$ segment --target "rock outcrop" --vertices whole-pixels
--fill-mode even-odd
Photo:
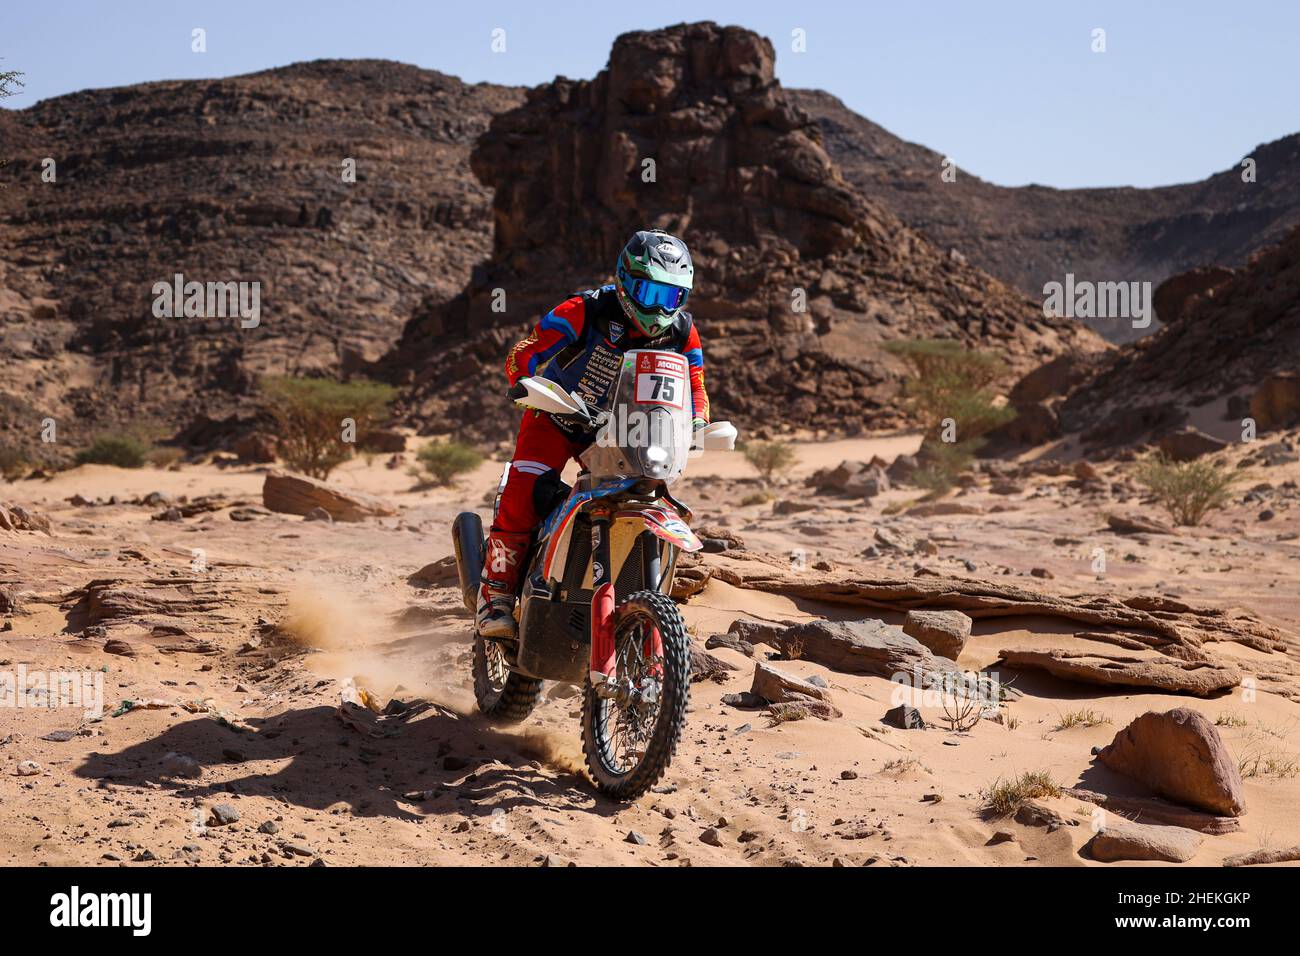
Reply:
[[[1158,438],[1185,423],[1191,408],[1244,395],[1250,396],[1250,412],[1260,432],[1288,427],[1300,421],[1300,379],[1295,378],[1294,357],[1300,350],[1300,311],[1294,307],[1300,296],[1300,229],[1296,229],[1214,286],[1211,292],[1187,300],[1178,319],[1139,345],[1126,347],[1108,356],[1094,375],[1071,391],[1058,408],[1062,432],[1079,434],[1087,450],[1103,451],[1113,447]],[[1240,412],[1230,411],[1226,416],[1237,421]]]
[[[524,104],[495,118],[472,154],[473,169],[494,193],[495,236],[492,257],[453,301],[419,310],[384,364],[396,378],[409,380],[404,410],[426,433],[457,428],[485,436],[505,436],[516,417],[502,397],[501,365],[508,347],[538,318],[574,290],[607,283],[618,250],[634,230],[654,226],[678,233],[693,247],[697,282],[690,301],[714,373],[710,378],[715,415],[744,419],[751,434],[788,425],[843,431],[900,423],[896,392],[902,366],[879,347],[889,339],[942,337],[1001,352],[1022,373],[1063,352],[1102,349],[1104,343],[1074,322],[1043,318],[1042,310],[996,280],[937,249],[846,182],[824,148],[820,128],[774,80],[772,43],[748,30],[700,22],[618,37],[606,68],[593,81],[558,80],[530,91]]]
[[[871,619],[855,621],[812,621],[786,626],[741,619],[731,625],[729,632],[752,644],[768,644],[787,656],[805,659],[844,673],[872,675],[887,678],[918,674],[924,676],[952,672],[954,667],[951,661],[933,655],[927,648],[895,626]]]
[[[1002,661],[1008,668],[1044,671],[1059,678],[1093,684],[1112,686],[1146,687],[1174,693],[1186,693],[1203,697],[1212,696],[1240,684],[1242,674],[1236,666],[1226,662],[1188,661],[1169,657],[1124,655],[1118,653],[1103,655],[1088,652],[1053,649],[1044,651],[1006,650],[1001,652]]]
[[[0,139],[8,162],[0,177],[0,245],[12,251],[0,268],[0,354],[5,355],[0,391],[0,442],[24,445],[35,455],[82,446],[96,433],[144,423],[177,430],[201,419],[213,424],[246,410],[260,374],[343,373],[385,353],[414,309],[454,296],[491,247],[491,196],[469,169],[469,151],[492,114],[519,104],[521,89],[470,83],[394,62],[321,60],[232,78],[162,82],[79,92],[0,114]],[[231,313],[156,318],[154,284],[171,284],[179,271],[187,281],[259,283],[259,317],[254,327]],[[58,445],[40,443],[40,423],[47,415],[58,421]],[[227,444],[235,435],[193,435],[196,445]],[[42,182],[43,157],[56,158],[56,183]]]
[[[1156,322],[1150,330],[1134,329],[1128,319],[1092,319],[1089,324],[1114,342],[1130,341],[1153,331],[1158,324],[1180,322],[1197,297],[1208,298],[1228,270],[1201,267],[1208,263],[1240,268],[1258,251],[1282,239],[1300,219],[1300,133],[1265,144],[1237,144],[1259,164],[1259,181],[1244,181],[1240,165],[1231,167],[1198,182],[1151,189],[1117,188],[1054,189],[1037,186],[998,187],[959,167],[955,181],[944,180],[945,143],[931,144],[935,149],[907,142],[853,111],[828,92],[792,89],[788,94],[819,123],[827,152],[853,184],[946,250],[950,250],[1041,302],[1045,283],[1063,280],[1067,270],[1088,281],[1149,281],[1155,284]]]

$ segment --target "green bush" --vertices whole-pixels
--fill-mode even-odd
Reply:
[[[100,436],[94,439],[90,446],[78,452],[74,460],[77,465],[90,464],[104,464],[124,468],[140,468],[145,464],[150,447],[147,443],[132,435],[118,435],[116,436]]]
[[[771,484],[775,478],[787,472],[796,462],[797,455],[793,447],[785,442],[775,440],[750,442],[744,444],[743,451],[745,459],[758,473],[765,484]]]
[[[267,409],[277,423],[280,458],[292,468],[310,476],[323,479],[335,468],[354,455],[355,443],[344,440],[344,419],[355,421],[355,436],[362,436],[387,416],[388,405],[396,395],[395,388],[379,383],[361,381],[344,383],[318,378],[268,377],[261,382]]]
[[[966,349],[953,340],[916,340],[885,343],[885,350],[899,357],[908,365],[911,373],[905,381],[903,391],[912,415],[924,429],[925,438],[941,439],[945,419],[953,419],[957,444],[976,438],[1014,418],[1014,410],[994,405],[995,393],[992,386],[1006,374],[1006,366],[998,356]]]
[[[1147,488],[1159,504],[1163,506],[1177,525],[1198,525],[1210,510],[1222,508],[1230,499],[1232,487],[1240,478],[1239,474],[1216,462],[1204,458],[1186,462],[1174,462],[1159,452],[1140,461],[1135,472],[1136,479]]]
[[[942,495],[952,487],[958,474],[969,466],[987,433],[1014,419],[1014,409],[996,404],[995,385],[1006,373],[1006,366],[998,356],[966,349],[953,340],[910,340],[885,343],[885,350],[905,361],[910,373],[903,383],[903,396],[912,417],[923,430],[924,440],[918,458],[919,468],[912,480],[934,496]]]
[[[483,456],[472,446],[452,441],[443,442],[433,441],[422,447],[416,456],[419,467],[411,469],[411,474],[427,483],[442,486],[451,484],[455,477],[475,469],[483,462]]]

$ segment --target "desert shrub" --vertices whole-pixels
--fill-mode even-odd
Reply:
[[[444,486],[450,484],[457,476],[476,469],[483,462],[483,457],[477,449],[470,445],[453,441],[435,441],[427,444],[420,449],[416,456],[418,467],[410,469],[412,475],[429,484]]]
[[[1061,789],[1046,771],[1022,773],[1020,777],[1008,780],[1000,779],[982,792],[985,811],[991,815],[1000,817],[1012,814],[1027,801],[1035,798],[1060,796]]]
[[[334,468],[351,458],[355,444],[344,440],[344,419],[355,421],[355,435],[362,435],[386,416],[388,406],[396,394],[394,388],[380,383],[357,381],[344,383],[318,378],[268,377],[261,384],[267,410],[277,424],[280,457],[290,467],[312,477],[325,479]]]
[[[1062,714],[1055,729],[1064,730],[1078,726],[1089,728],[1112,723],[1111,719],[1103,713],[1087,708]]]
[[[1179,525],[1198,525],[1210,510],[1222,508],[1229,500],[1232,488],[1241,476],[1216,462],[1204,459],[1176,463],[1159,452],[1141,460],[1135,472],[1136,478]]]
[[[885,343],[885,349],[907,363],[911,374],[905,379],[903,392],[911,413],[924,429],[926,438],[940,439],[944,418],[954,421],[958,441],[964,441],[986,433],[1015,417],[1011,409],[994,405],[995,393],[992,386],[1006,374],[1006,366],[998,356],[966,349],[953,340],[908,340]]]
[[[0,477],[7,481],[15,481],[24,476],[31,469],[31,464],[25,454],[19,449],[6,446],[0,446]]]
[[[950,489],[959,473],[968,467],[982,441],[982,436],[1015,418],[1014,409],[996,404],[995,383],[1006,374],[1006,366],[997,355],[965,349],[953,340],[909,340],[886,343],[885,350],[899,358],[910,368],[903,384],[903,396],[910,414],[923,431],[923,447],[918,457],[920,466],[912,481],[937,496]],[[944,425],[951,419],[951,437]]]
[[[744,445],[743,452],[745,459],[757,472],[765,484],[770,484],[794,465],[797,459],[797,455],[793,447],[785,442],[775,440],[749,442]]]
[[[956,482],[959,475],[970,467],[977,451],[984,441],[979,438],[973,438],[963,442],[926,441],[917,457],[918,466],[911,478],[912,483],[928,492],[928,497],[938,497],[950,490]]]
[[[78,452],[75,458],[76,465],[89,464],[103,464],[126,468],[141,468],[146,462],[146,457],[150,450],[148,443],[132,435],[97,436],[90,446]]]

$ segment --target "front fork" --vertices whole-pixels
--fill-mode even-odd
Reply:
[[[609,534],[610,520],[607,515],[595,514],[591,519],[591,542],[593,589],[591,616],[591,650],[590,679],[593,686],[600,684],[614,677],[615,665],[614,617],[615,605],[615,593],[611,578]]]
[[[608,515],[595,515],[591,518],[593,591],[591,615],[591,654],[590,679],[593,687],[616,678],[616,652],[614,626],[616,599],[612,578],[609,535],[610,521]],[[655,536],[647,532],[642,543],[643,577],[646,586],[652,590],[659,590],[661,571],[658,541]],[[643,651],[650,661],[662,660],[663,649],[662,640],[657,628],[652,628]]]

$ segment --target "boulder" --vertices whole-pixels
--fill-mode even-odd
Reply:
[[[915,707],[905,704],[901,704],[886,712],[881,720],[886,724],[901,729],[915,729],[922,730],[926,729],[926,724],[920,713]]]
[[[812,621],[786,626],[741,619],[734,622],[728,631],[753,644],[763,643],[776,648],[787,656],[805,659],[844,673],[867,674],[888,678],[904,673],[953,671],[955,667],[951,661],[935,657],[925,646],[898,627],[873,619],[854,621]]]
[[[1245,812],[1242,782],[1236,763],[1212,722],[1198,712],[1185,708],[1178,708],[1165,712],[1149,712],[1137,718],[1117,734],[1113,741],[1098,754],[1098,761],[1110,769],[1144,783],[1157,795],[1216,814],[1238,817]]]
[[[1004,650],[1000,656],[1009,668],[1041,670],[1063,679],[1110,686],[1149,687],[1169,692],[1184,693],[1207,697],[1238,685],[1242,674],[1234,664],[1206,661],[1191,661],[1168,657],[1145,657],[1119,654],[1105,655],[1092,652],[1052,649],[1048,650]]]
[[[1288,427],[1300,421],[1300,375],[1290,370],[1271,374],[1257,387],[1250,400],[1250,416],[1255,420],[1257,428],[1264,431]]]
[[[1227,443],[1190,426],[1186,426],[1175,431],[1167,433],[1157,441],[1157,447],[1167,457],[1178,462],[1186,462],[1227,447]]]
[[[1092,839],[1085,847],[1094,859],[1104,862],[1127,860],[1158,861],[1181,863],[1191,859],[1200,847],[1204,837],[1195,831],[1179,827],[1151,825],[1111,819]]]
[[[912,636],[936,655],[956,661],[971,633],[972,619],[960,611],[928,610],[909,610],[902,629],[905,634]]]
[[[828,689],[756,660],[751,693],[771,703],[779,703],[804,699],[811,699],[832,703],[832,697]]]
[[[303,476],[274,472],[266,476],[263,487],[263,503],[271,511],[306,516],[319,507],[335,521],[356,522],[371,517],[396,515],[396,508],[381,499]]]

